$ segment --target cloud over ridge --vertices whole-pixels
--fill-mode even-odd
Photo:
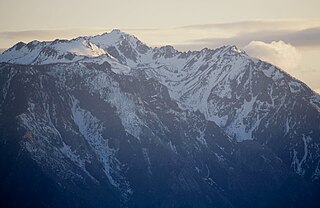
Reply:
[[[301,58],[301,56],[299,52],[295,47],[290,44],[286,43],[283,41],[273,41],[270,43],[266,43],[262,41],[251,41],[248,45],[244,47],[244,49],[248,54],[252,56],[271,63],[283,69],[284,70],[291,71],[296,69],[299,65]]]

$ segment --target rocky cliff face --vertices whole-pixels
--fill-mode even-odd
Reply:
[[[0,83],[2,92],[0,97],[1,173],[1,203],[6,206],[93,207],[264,207],[276,206],[311,207],[318,205],[319,178],[320,98],[304,84],[272,65],[252,58],[234,46],[227,46],[214,50],[207,49],[191,52],[180,52],[169,46],[158,48],[148,47],[136,38],[118,30],[93,37],[83,37],[68,41],[19,43],[0,56]]]

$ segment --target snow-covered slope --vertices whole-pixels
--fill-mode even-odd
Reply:
[[[278,203],[283,204],[292,199],[293,203],[302,204],[299,200],[304,198],[304,192],[311,188],[303,186],[294,187],[302,178],[297,180],[279,157],[268,148],[256,142],[238,144],[213,122],[208,121],[201,113],[182,110],[170,96],[167,88],[141,71],[137,71],[133,74],[120,73],[128,68],[120,63],[117,67],[124,70],[117,70],[108,62],[99,63],[85,60],[74,63],[42,65],[24,65],[4,64],[0,65],[2,93],[0,111],[3,118],[0,122],[1,154],[5,161],[10,161],[5,169],[11,180],[5,177],[0,179],[6,181],[5,189],[16,196],[20,186],[26,182],[14,183],[21,174],[32,181],[29,199],[35,197],[42,202],[53,206],[90,207],[144,207],[157,206],[174,207],[187,205],[195,207],[210,207],[214,206],[227,207],[246,205],[258,205],[262,202],[271,205],[271,198],[276,198]],[[49,195],[44,194],[52,188],[40,193],[38,191],[43,185],[41,181],[48,177],[57,185],[54,193]],[[281,187],[290,191],[283,194],[269,193],[261,195],[257,190],[267,193],[271,187],[280,192]],[[28,167],[35,163],[42,168],[36,174]],[[18,146],[16,154],[11,150],[8,155],[3,155],[11,145]],[[60,193],[66,197],[56,202],[52,202]],[[19,162],[22,158],[26,168],[19,168]],[[74,198],[81,198],[79,206],[74,204]],[[312,201],[313,194],[305,198]],[[297,160],[299,167],[304,164]]]

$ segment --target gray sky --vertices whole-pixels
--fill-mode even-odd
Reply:
[[[286,19],[290,18],[305,19],[312,19],[319,18],[320,0],[314,0],[253,0],[200,0],[196,1],[192,0],[124,0],[92,0],[88,1],[80,0],[1,0],[0,2],[1,14],[0,12],[1,22],[0,27],[4,31],[28,30],[57,28],[79,28],[98,27],[115,28],[132,28],[141,27],[145,28],[172,27],[187,25],[202,24],[210,24],[220,22],[229,22],[242,21],[256,19]]]
[[[246,50],[249,54],[273,63],[279,66],[294,76],[305,82],[316,91],[320,92],[320,27],[320,0],[240,0],[160,0],[93,0],[89,1],[77,0],[0,0],[0,48],[7,48],[19,41],[28,42],[35,39],[42,40],[50,40],[58,38],[72,38],[81,35],[94,35],[116,28],[135,35],[144,42],[152,46],[158,46],[166,44],[170,44],[181,50],[200,49],[204,47],[213,48],[226,44],[234,44]]]

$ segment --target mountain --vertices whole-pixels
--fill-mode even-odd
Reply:
[[[200,207],[316,207],[320,205],[319,195],[320,127],[320,97],[307,86],[276,67],[248,56],[245,52],[233,46],[224,46],[215,50],[205,49],[198,51],[181,52],[170,46],[154,48],[148,46],[135,37],[119,30],[92,37],[81,37],[71,40],[59,40],[44,42],[19,43],[0,55],[0,84],[2,92],[0,99],[0,162],[0,182],[1,186],[0,201],[3,207]]]

